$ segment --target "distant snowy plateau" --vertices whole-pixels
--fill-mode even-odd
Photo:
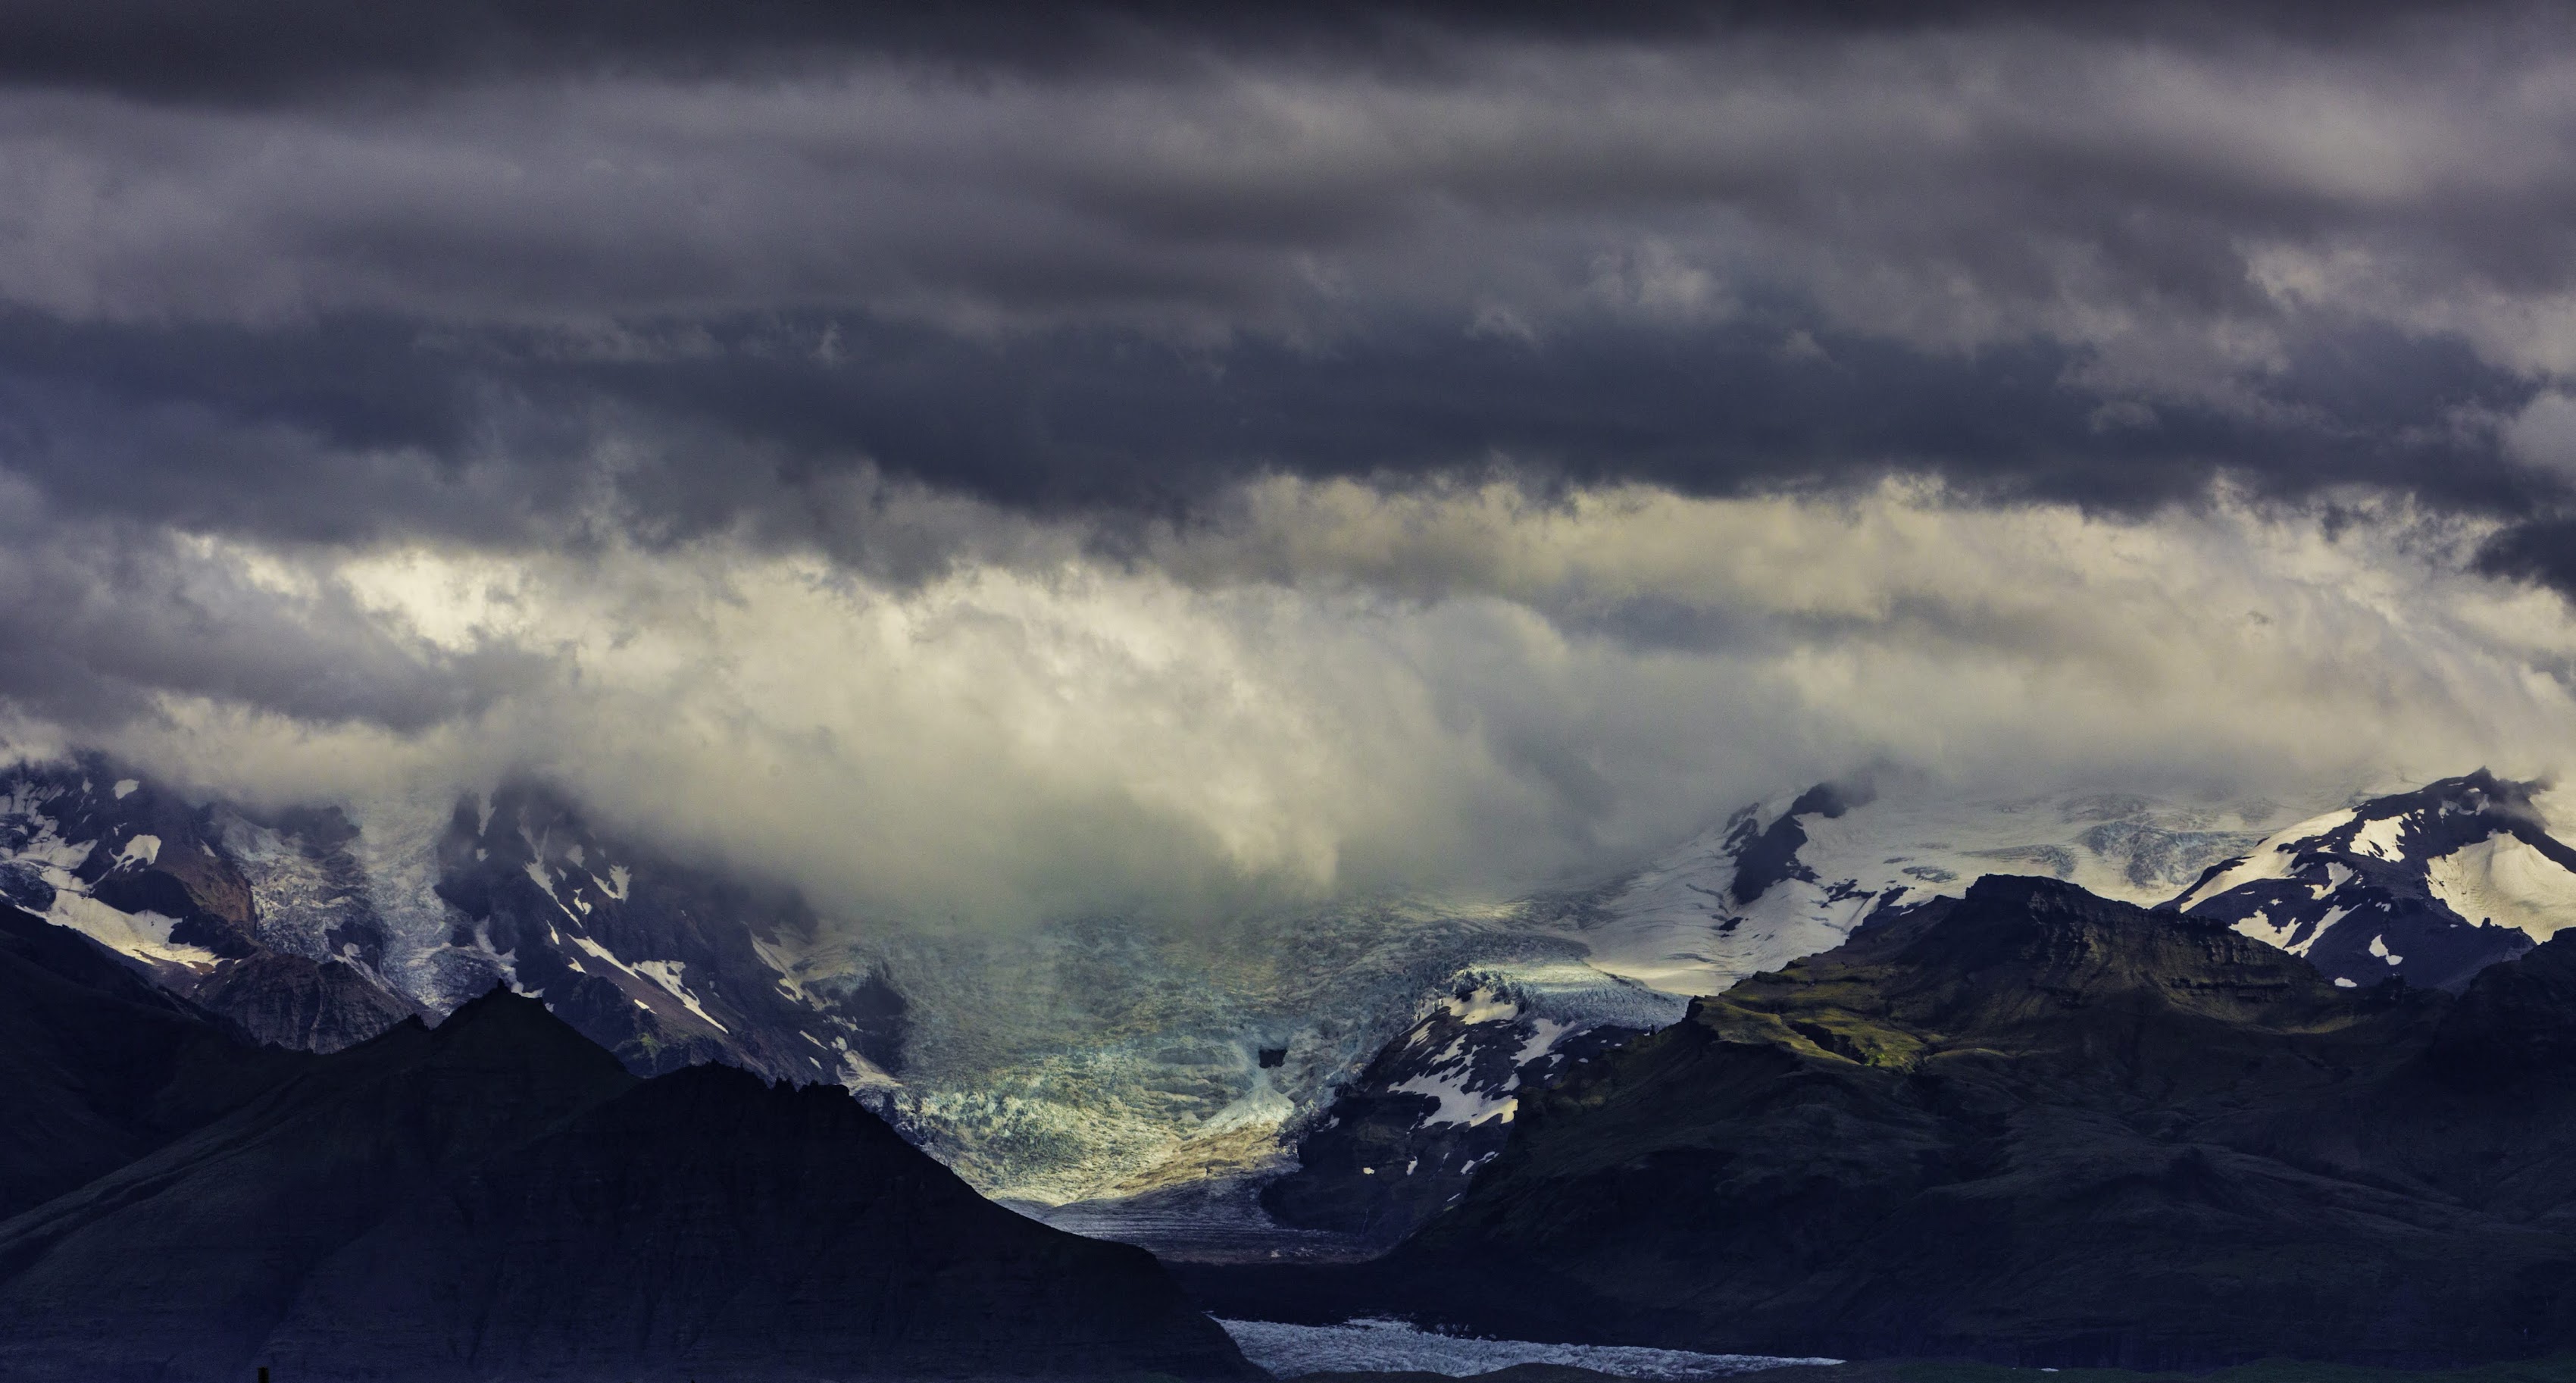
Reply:
[[[794,892],[611,834],[564,796],[521,782],[464,800],[353,802],[278,812],[192,800],[93,756],[0,772],[0,896],[89,937],[264,1040],[324,1051],[358,1042],[414,1013],[434,1018],[498,983],[535,996],[641,1073],[719,1059],[777,1078],[843,1084],[982,1189],[1054,1222],[1194,1257],[1344,1255],[1387,1244],[1457,1195],[1506,1139],[1520,1093],[1632,1034],[1677,1021],[1688,998],[1832,946],[1880,910],[1908,908],[1991,873],[2052,875],[2114,899],[2184,910],[2304,957],[2339,984],[2455,986],[2576,921],[2576,853],[2552,834],[2541,789],[2478,774],[2326,806],[2073,793],[2005,801],[1828,785],[1747,808],[1646,866],[1596,887],[1471,908],[1409,898],[1172,927],[1091,917],[1025,930],[913,930],[820,915]]]

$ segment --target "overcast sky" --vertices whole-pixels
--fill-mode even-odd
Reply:
[[[1500,890],[1616,866],[1749,799],[1876,763],[1994,787],[2107,782],[2291,796],[2366,774],[2553,773],[2576,740],[2576,26],[2559,7],[1861,5],[1824,24],[1800,6],[960,6],[934,18],[841,5],[0,2],[0,702],[21,750],[100,743],[211,790],[282,799],[546,773],[622,820],[786,875],[845,907],[998,918],[1404,886]]]

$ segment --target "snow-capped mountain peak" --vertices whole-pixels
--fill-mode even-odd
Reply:
[[[366,1039],[411,1013],[441,1014],[501,983],[535,996],[644,1072],[717,1058],[780,1077],[881,1088],[901,1062],[905,1000],[872,966],[814,953],[820,921],[798,896],[674,862],[597,832],[561,797],[526,782],[456,803],[441,825],[388,832],[335,806],[257,812],[228,802],[189,803],[146,778],[120,775],[102,755],[84,754],[59,764],[26,763],[0,770],[0,898],[80,933],[265,1040],[325,1051]]]
[[[1594,966],[1672,994],[1715,994],[1744,977],[1831,948],[1880,907],[1915,905],[1991,873],[2045,874],[2122,901],[2157,903],[2216,860],[2244,854],[2283,813],[2272,803],[2194,804],[2099,790],[2010,799],[1974,799],[1918,790],[1875,792],[1866,784],[1823,784],[1789,797],[1745,807],[1712,830],[1567,909]]]
[[[2342,985],[2369,985],[2396,975],[2423,986],[2456,987],[2485,966],[2520,954],[2576,921],[2576,851],[2554,837],[2534,800],[2544,785],[2503,780],[2483,770],[2407,792],[2381,796],[2286,827],[2240,856],[2216,864],[2167,906],[2191,915],[2229,921],[2237,931],[2301,955]]]

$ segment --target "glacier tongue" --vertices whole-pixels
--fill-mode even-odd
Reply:
[[[1315,1114],[1338,1083],[1409,1022],[1427,995],[1448,996],[1454,977],[1473,967],[1567,967],[1613,983],[1583,966],[1581,944],[1503,913],[1456,910],[1427,902],[1371,901],[1270,916],[1157,926],[1129,919],[1076,919],[1013,936],[904,936],[885,941],[890,972],[916,1005],[915,1059],[886,1105],[908,1129],[983,1189],[1040,1205],[1137,1196],[1278,1169],[1286,1155],[1279,1136]]]

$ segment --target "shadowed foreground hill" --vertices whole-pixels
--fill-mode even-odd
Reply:
[[[309,1059],[293,1053],[253,1050],[239,1030],[159,988],[80,935],[12,906],[0,904],[0,1220],[9,1217],[117,1168],[229,1110],[301,1067]]]
[[[737,1376],[755,1364],[766,1380],[1159,1373],[1212,1378],[1257,1378],[1219,1329],[1192,1309],[1146,1253],[1056,1232],[985,1201],[835,1088],[793,1090],[726,1069],[693,1069],[643,1082],[532,1001],[496,990],[430,1030],[414,1019],[344,1053],[305,1059],[258,1095],[75,1189],[0,1224],[0,1375],[16,1381],[236,1378],[271,1363],[287,1378],[426,1380]],[[234,1043],[226,1058],[258,1065],[275,1057]],[[94,1003],[132,1002],[93,988]]]
[[[1749,980],[1524,1104],[1511,1143],[1465,1198],[1385,1261],[1348,1270],[1202,1270],[1203,1294],[1223,1313],[1389,1304],[1494,1333],[1787,1355],[1979,1357],[2026,1363],[2193,1367],[2271,1356],[2414,1364],[2522,1357],[2576,1344],[2576,934],[2482,973],[2459,998],[2401,986],[2337,989],[2302,961],[2209,922],[2114,904],[2052,880],[1987,878],[1956,900],[1865,930],[1840,949]]]

